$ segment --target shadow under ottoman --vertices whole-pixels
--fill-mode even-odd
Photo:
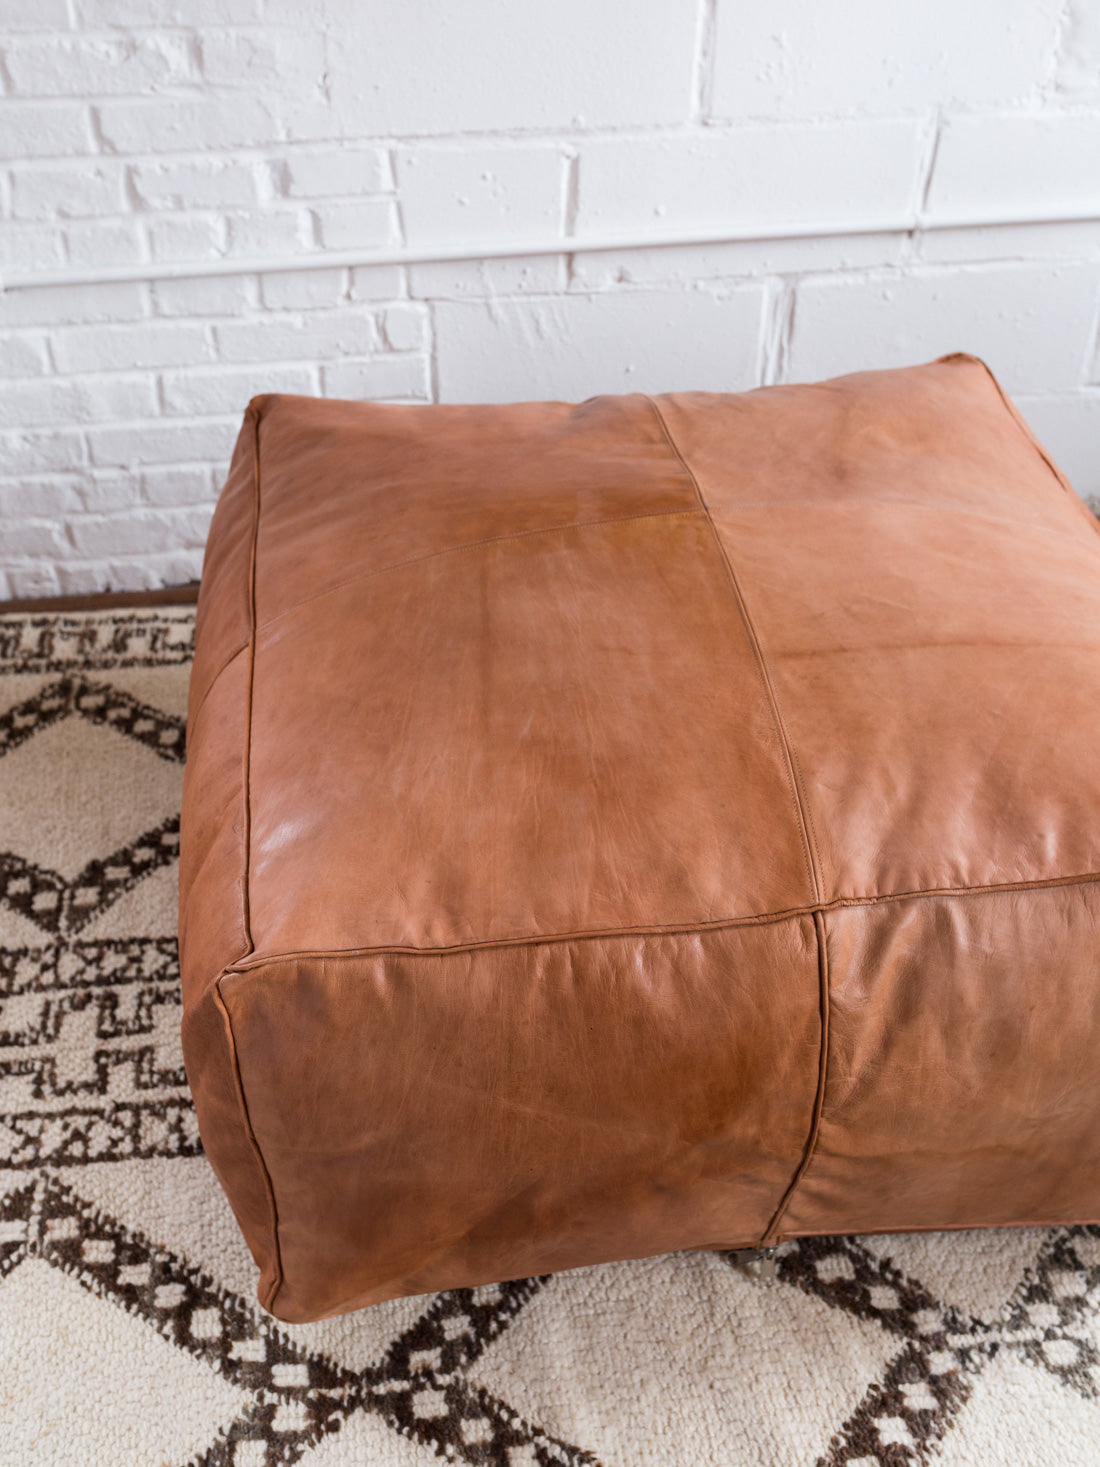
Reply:
[[[803,1234],[1100,1220],[1100,534],[980,361],[959,354],[922,367],[746,393],[602,397],[583,403],[402,407],[265,395],[250,403],[210,535],[199,603],[183,814],[180,918],[185,1056],[204,1144],[261,1270],[259,1300],[280,1319],[303,1321],[406,1295],[688,1247],[751,1246]]]

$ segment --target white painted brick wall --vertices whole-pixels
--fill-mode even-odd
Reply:
[[[922,213],[933,220],[1100,214],[1100,7],[1095,0],[562,0],[551,6],[381,0],[0,0],[0,273],[130,266],[133,279],[0,293],[0,597],[174,584],[198,576],[204,535],[248,397],[267,390],[409,402],[498,400],[691,387],[729,389],[925,359],[952,348],[983,353],[1081,492],[1100,503],[1100,221],[861,233],[870,222]],[[502,243],[517,249],[561,238],[561,254],[346,267],[331,252]],[[810,221],[839,226],[825,237],[645,248],[649,235]],[[153,261],[192,267],[224,257],[248,262],[247,274],[148,280],[140,272]],[[572,244],[601,235],[632,238],[632,246],[598,253]]]

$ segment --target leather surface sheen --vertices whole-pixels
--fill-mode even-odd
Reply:
[[[183,813],[180,920],[185,1057],[205,1146],[260,1267],[260,1302],[282,1319],[301,1322],[400,1296],[683,1248],[756,1245],[803,1234],[1100,1220],[1100,788],[1094,769],[1100,689],[1100,531],[980,362],[960,353],[920,367],[736,394],[599,397],[583,403],[404,407],[264,395],[250,403],[209,539],[199,604]]]

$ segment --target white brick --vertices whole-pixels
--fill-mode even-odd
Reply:
[[[155,553],[204,546],[212,510],[211,506],[195,506],[174,511],[133,509],[125,513],[111,516],[81,517],[72,522],[69,533],[77,553],[87,556],[110,556]]]
[[[151,292],[153,307],[157,315],[167,317],[206,317],[223,315],[238,316],[254,302],[256,290],[255,277],[247,275],[225,275],[158,280],[152,283]]]
[[[58,476],[37,480],[24,475],[14,480],[0,480],[0,519],[21,519],[28,516],[55,519],[63,518],[80,509],[81,499],[78,486],[82,481]]]
[[[845,0],[845,5],[808,3],[804,0],[771,0],[766,4],[718,4],[712,115],[724,118],[811,118],[859,113],[898,116],[957,102],[975,106],[1020,100],[1045,79],[1063,0],[926,0],[920,4],[885,3],[881,0]]]
[[[1061,35],[1061,43],[1057,57],[1055,82],[1059,92],[1074,100],[1100,100],[1100,9],[1093,0],[1071,0],[1066,9]]]
[[[23,518],[14,522],[0,523],[0,544],[6,557],[14,558],[34,556],[56,558],[64,555],[68,549],[61,526],[54,521]]]
[[[699,291],[626,292],[547,299],[512,300],[489,303],[443,302],[434,307],[440,399],[455,402],[500,401],[557,398],[576,400],[599,393],[693,389],[733,391],[756,385],[763,289],[751,286],[721,296]]]
[[[347,271],[342,268],[328,268],[266,273],[260,277],[261,300],[266,308],[276,310],[293,310],[331,307],[342,301],[347,293]]]
[[[395,299],[407,294],[406,286],[405,267],[394,265],[365,265],[351,268],[349,275],[348,298],[353,301],[371,301]]]
[[[10,566],[5,574],[9,595],[18,598],[43,597],[60,594],[60,584],[57,569],[52,565],[30,562],[32,563]]]
[[[354,196],[384,192],[391,188],[391,178],[387,154],[381,149],[344,145],[322,150],[294,150],[278,165],[277,175],[281,189],[288,196],[296,198],[311,198],[331,196]]]
[[[1011,217],[1014,212],[1034,212],[1038,205],[1053,215],[1060,210],[1100,210],[1100,113],[1053,117],[1029,116],[956,116],[945,122],[939,141],[928,206],[928,214],[956,217]]]
[[[170,366],[213,360],[214,354],[208,331],[204,326],[189,322],[151,321],[140,325],[116,325],[81,327],[58,331],[54,339],[54,356],[59,370],[68,372],[99,371]]]
[[[141,99],[101,103],[96,108],[101,132],[109,147],[121,154],[193,151],[206,148],[214,150],[267,145],[277,138],[279,129],[268,100],[246,94],[229,97],[205,95],[201,100],[169,99]]]
[[[213,324],[218,360],[230,363],[278,361],[312,361],[371,353],[377,346],[377,334],[372,315],[361,309],[351,308],[331,314],[312,313],[302,316],[269,316]]]
[[[118,557],[107,560],[75,561],[59,568],[60,591],[66,594],[82,594],[95,591],[144,590],[168,586],[179,586],[198,580],[202,562],[202,550],[196,549],[189,551],[178,550],[162,555],[143,555],[137,558]]]
[[[95,148],[88,107],[82,103],[53,101],[38,103],[21,100],[15,105],[5,103],[0,109],[0,156],[10,160],[54,156],[67,157],[91,153]]]
[[[7,383],[0,395],[0,428],[32,428],[52,423],[74,424],[114,417],[133,417],[150,415],[156,410],[156,396],[152,381],[147,378],[129,378],[108,375],[89,379],[73,378],[51,378],[39,381]]]
[[[279,366],[266,364],[241,368],[221,367],[199,371],[165,373],[161,379],[165,414],[178,416],[227,414],[235,412],[242,415],[251,397],[266,392],[280,392],[307,395],[317,395],[316,370],[309,366]]]
[[[147,226],[150,253],[155,261],[186,262],[217,258],[225,254],[226,226],[223,216],[215,214],[185,214],[151,217]]]
[[[38,287],[0,293],[0,328],[34,325],[55,325],[138,320],[147,314],[146,291],[141,282],[100,283],[93,289],[78,285]]]
[[[49,31],[68,30],[69,20],[67,0],[36,0],[29,5],[26,0],[0,0],[0,32],[25,31]]]
[[[386,9],[384,24],[374,6],[349,6],[341,9],[339,40],[329,55],[329,79],[333,113],[346,135],[362,137],[686,121],[690,107],[695,38],[695,7],[678,0],[649,0],[642,13],[632,0],[559,0],[553,5],[501,4],[496,0],[463,0],[462,4],[442,5],[430,0],[407,0],[399,7]]]
[[[98,159],[77,165],[39,163],[28,169],[18,168],[12,172],[12,212],[15,219],[40,220],[118,214],[127,210],[123,165],[113,160]]]
[[[68,225],[61,234],[68,262],[72,265],[90,266],[135,264],[148,258],[141,224],[137,218],[76,221]]]
[[[22,377],[40,375],[51,370],[45,338],[29,335],[10,335],[0,340],[0,377]],[[0,307],[2,307],[4,298],[0,295]]]
[[[561,232],[564,159],[560,149],[543,145],[518,148],[403,148],[395,154],[396,173],[406,240],[410,244],[495,240],[518,241],[555,236]]]
[[[479,299],[535,293],[548,294],[564,290],[566,285],[566,256],[562,255],[515,257],[484,260],[429,263],[409,267],[409,291],[412,296],[423,299]]]
[[[105,471],[91,471],[85,474],[80,486],[81,512],[99,514],[130,508],[135,502],[137,487],[135,475],[128,471],[109,470]]]
[[[136,162],[131,167],[131,176],[135,193],[139,201],[148,208],[192,209],[214,207],[240,208],[257,203],[270,194],[268,166],[264,161],[209,157],[199,159]]]
[[[139,39],[128,38],[116,40],[94,36],[48,36],[29,37],[10,42],[4,55],[14,92],[32,95],[90,96],[116,94],[139,94],[161,86],[194,80],[189,49],[183,37],[159,35]]]
[[[300,24],[290,31],[266,26],[261,29],[235,30],[205,30],[200,38],[200,64],[205,81],[215,86],[262,88],[277,87],[290,99],[323,87],[326,60],[324,38],[319,29]]]
[[[209,24],[220,25],[258,23],[263,17],[262,0],[74,0],[78,23],[94,29],[103,28],[131,29],[169,27],[193,27]]]
[[[228,254],[242,257],[278,257],[299,254],[314,249],[313,221],[305,209],[289,209],[267,208],[249,213],[241,212],[229,215],[227,221]]]
[[[184,465],[144,470],[140,476],[141,498],[150,505],[169,507],[213,502],[217,493],[209,466],[203,465]]]
[[[16,271],[30,273],[36,269],[62,263],[65,257],[63,236],[55,228],[37,225],[6,225],[0,232],[0,271]]]
[[[382,329],[387,344],[393,351],[407,351],[419,349],[425,345],[430,325],[426,309],[409,304],[388,307],[382,316]]]
[[[0,433],[0,462],[6,475],[32,474],[80,467],[86,460],[85,442],[80,431],[71,429],[52,429],[45,432],[30,432]]]
[[[1095,513],[1100,513],[1100,391],[1083,392],[1056,396],[1019,396],[1014,399],[1033,431],[1080,496],[1088,502]]]
[[[639,234],[736,226],[891,219],[911,212],[916,181],[919,137],[915,121],[758,126],[663,140],[596,140],[583,142],[579,150],[576,236],[636,230]]]
[[[318,222],[321,240],[327,249],[345,250],[396,243],[398,236],[397,223],[393,203],[383,200],[322,203],[313,204],[312,210]]]
[[[1076,387],[1094,309],[1100,268],[1090,265],[999,265],[982,268],[945,269],[867,278],[804,281],[798,288],[787,374],[793,380],[812,380],[866,368],[885,368],[925,361],[953,350],[967,350],[985,359],[1010,392],[1047,392]]]
[[[168,422],[164,421],[88,428],[85,434],[92,462],[95,467],[108,467],[168,464],[199,460],[219,461],[228,464],[240,426],[240,414],[231,418]]]
[[[342,361],[322,367],[323,395],[332,398],[368,400],[419,399],[427,400],[430,395],[428,364],[426,357],[403,354],[362,361]]]

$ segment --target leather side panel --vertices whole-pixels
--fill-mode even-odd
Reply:
[[[831,984],[829,1048],[824,1106],[815,1154],[780,1226],[781,1235],[1100,1221],[1100,882],[892,902],[825,913]]]
[[[279,1273],[272,1198],[261,1158],[251,1138],[248,1118],[239,1087],[233,1041],[228,1017],[216,986],[211,985],[201,997],[186,1008],[182,1026],[182,1042],[187,1076],[195,1104],[204,1151],[221,1183],[261,1274],[259,1293],[264,1298],[278,1285]]]
[[[264,399],[254,399],[244,416],[225,483],[212,520],[205,553],[196,617],[196,654],[189,687],[189,716],[193,716],[221,668],[250,638],[250,567],[255,507],[256,442],[259,405]]]
[[[695,1246],[753,1243],[762,1235],[802,1156],[817,1090],[820,1034],[817,946],[811,917],[698,933],[482,948],[441,955],[385,955],[285,961],[226,976],[221,985],[236,1036],[249,1114],[275,1188],[285,1283],[267,1306],[287,1321],[318,1318],[394,1297]]]
[[[747,604],[765,651],[819,843],[825,900],[1045,880],[1100,872],[1100,783],[1092,772],[1100,678],[1100,537],[1093,522],[1021,430],[982,364],[966,359],[898,372],[855,376],[778,396],[760,393],[713,404],[675,398],[666,405],[743,586]],[[723,454],[726,438],[739,433],[737,455]]]
[[[221,672],[188,730],[181,822],[179,939],[184,1006],[196,1002],[223,969],[247,951],[245,872],[246,815],[244,787],[248,668],[247,649]]]
[[[391,405],[274,395],[263,400],[263,522],[260,528],[257,609],[260,626],[298,604],[403,562],[500,537],[639,514],[656,514],[695,509],[693,488],[668,448],[646,400],[639,395],[597,397],[580,404],[550,402],[495,405]]]
[[[190,678],[186,761],[181,812],[179,943],[185,1006],[197,1000],[224,967],[247,951],[246,846],[246,781],[249,708],[250,575],[256,504],[255,463],[257,400],[247,410],[208,539],[196,619],[196,655]]]

